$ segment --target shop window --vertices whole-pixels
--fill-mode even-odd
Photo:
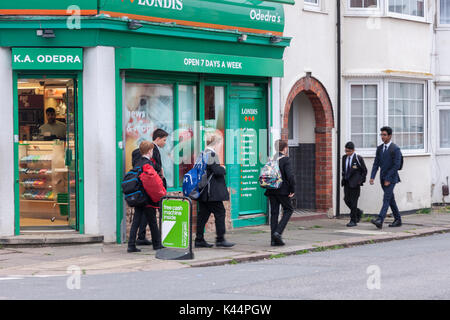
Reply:
[[[221,164],[225,164],[224,158],[225,152],[224,153],[225,129],[225,87],[219,86],[205,86],[205,106],[204,110],[205,114],[205,138],[206,140],[213,136],[217,140],[215,149],[219,157]]]
[[[162,164],[168,187],[174,187],[174,172],[173,147],[174,119],[174,86],[169,84],[127,83],[126,88],[125,101],[126,105],[125,116],[126,167],[126,169],[132,168],[132,153],[139,145],[143,140],[152,141],[153,131],[159,128],[165,130],[169,135],[167,142],[165,147],[160,149]]]
[[[178,151],[179,159],[178,157],[179,169],[179,185],[182,186],[184,175],[193,167],[197,153],[200,147],[196,144],[195,133],[197,130],[196,126],[197,122],[197,88],[193,85],[179,85],[178,88],[178,145]]]

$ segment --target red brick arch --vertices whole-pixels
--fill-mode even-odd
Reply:
[[[312,77],[304,77],[296,82],[289,94],[285,106],[283,119],[282,140],[288,140],[288,122],[290,109],[295,98],[302,92],[308,97],[314,109],[316,124],[315,132],[316,154],[315,176],[316,192],[316,209],[320,211],[327,211],[333,207],[333,195],[332,134],[332,130],[334,127],[334,119],[332,105],[327,92],[323,85],[316,79]]]

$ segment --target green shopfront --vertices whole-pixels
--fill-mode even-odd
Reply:
[[[169,133],[168,143],[161,151],[164,172],[170,194],[180,194],[184,173],[190,170],[197,155],[205,146],[206,139],[213,135],[219,143],[218,151],[221,162],[227,169],[227,179],[231,200],[227,205],[227,219],[231,228],[267,223],[267,202],[257,183],[259,171],[270,153],[272,108],[272,80],[283,77],[283,51],[291,40],[283,37],[284,21],[283,4],[294,1],[261,1],[239,0],[217,1],[183,0],[114,0],[43,1],[29,1],[14,4],[0,4],[0,68],[9,70],[11,93],[12,146],[4,142],[0,146],[12,151],[14,161],[9,173],[14,180],[14,205],[2,208],[10,212],[0,225],[0,235],[11,235],[11,225],[1,225],[12,221],[14,235],[22,231],[24,200],[43,206],[44,199],[33,198],[33,192],[26,193],[30,198],[24,199],[23,190],[28,183],[35,187],[40,183],[38,175],[22,181],[23,169],[31,174],[48,173],[40,169],[67,174],[64,191],[54,190],[54,204],[58,214],[66,213],[67,226],[81,233],[103,234],[106,241],[125,242],[132,211],[125,207],[120,187],[121,177],[131,166],[131,153],[144,140],[152,140],[152,132],[160,127]],[[56,98],[56,105],[64,103],[66,132],[65,139],[51,139],[51,143],[34,141],[33,131],[20,131],[25,124],[20,113],[24,107],[21,95],[42,93],[45,104],[47,96]],[[51,148],[54,154],[62,152],[61,169],[57,164],[39,168],[31,153],[28,159],[23,154],[24,150]],[[20,160],[29,160],[26,167]],[[57,176],[52,178],[56,186]],[[8,189],[5,184],[0,190]]]

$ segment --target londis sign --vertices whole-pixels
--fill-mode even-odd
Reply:
[[[268,33],[281,36],[284,29],[284,11],[281,3],[253,0],[142,0],[100,0],[100,13],[106,14],[112,17],[127,17],[131,19],[163,23],[172,23],[189,26],[213,29],[230,30],[236,30],[247,33]]]
[[[83,49],[79,48],[12,48],[12,66],[13,70],[83,70]]]

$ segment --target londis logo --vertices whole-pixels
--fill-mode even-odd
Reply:
[[[138,0],[137,4],[143,6],[168,9],[175,10],[183,10],[183,0]],[[135,0],[131,0],[132,3]]]

